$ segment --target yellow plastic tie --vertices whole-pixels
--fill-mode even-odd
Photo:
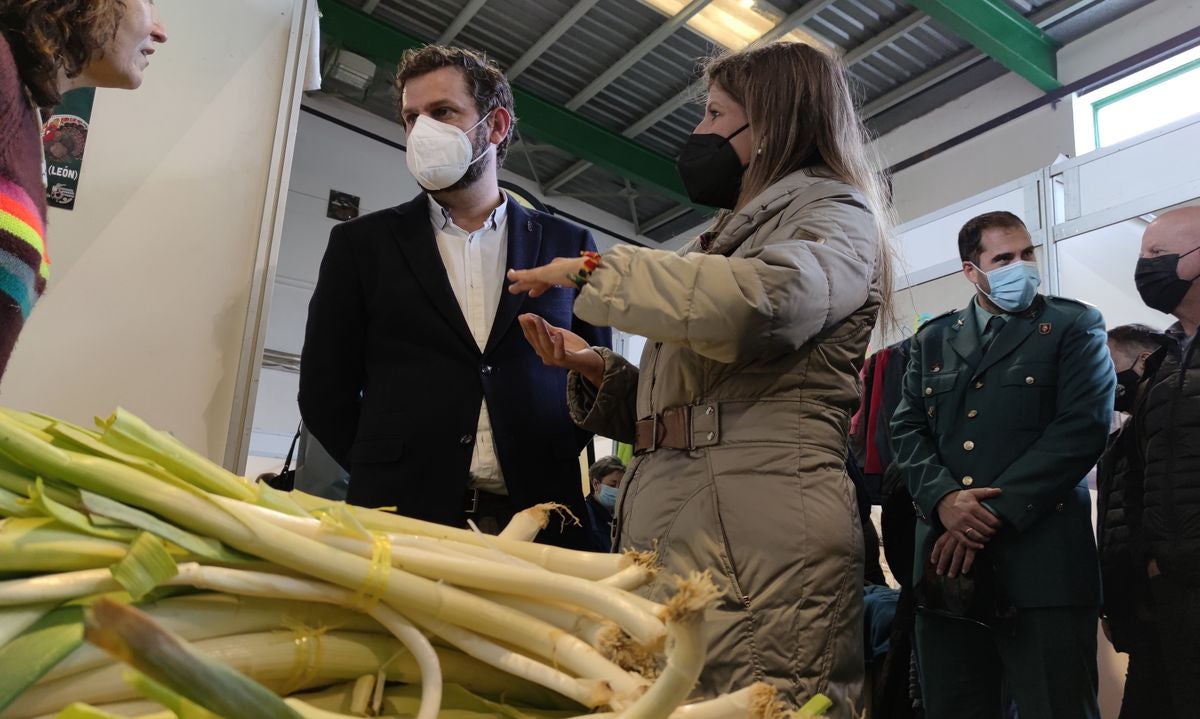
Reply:
[[[382,595],[386,590],[388,575],[391,568],[391,544],[386,534],[378,533],[373,535],[373,543],[371,565],[366,578],[355,594],[354,608],[363,613],[370,613],[379,603]]]
[[[321,666],[322,654],[322,639],[327,630],[325,627],[313,628],[303,623],[289,618],[284,618],[284,626],[292,631],[295,650],[292,667],[285,683],[285,695],[310,686],[317,679]]]

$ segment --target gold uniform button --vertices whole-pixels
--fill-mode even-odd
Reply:
[[[971,451],[974,449],[975,445],[973,441],[968,440],[963,443],[963,448],[967,451]]]
[[[975,382],[974,387],[976,389],[980,389],[984,387],[984,382],[982,380]]]
[[[967,487],[972,486],[974,481],[972,476],[964,476],[961,481],[962,485]]]
[[[925,396],[931,396],[933,393],[933,388],[931,387],[926,387],[924,391]]]
[[[978,415],[978,411],[973,409],[967,413],[967,417],[970,418],[974,418]]]
[[[1027,376],[1025,379],[1026,384],[1029,385],[1033,385],[1035,381],[1035,378],[1031,376]]]

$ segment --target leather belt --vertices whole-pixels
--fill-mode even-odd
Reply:
[[[719,408],[717,402],[670,407],[651,417],[635,423],[634,454],[642,454],[663,449],[690,450],[712,446],[719,444]]]

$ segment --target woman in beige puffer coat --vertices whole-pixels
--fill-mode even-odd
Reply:
[[[878,174],[865,158],[864,136],[839,62],[803,44],[777,43],[716,59],[707,68],[709,91],[706,114],[679,160],[680,173],[694,201],[725,207],[712,229],[677,253],[622,245],[605,253],[589,278],[579,276],[584,260],[564,258],[534,270],[510,272],[511,291],[540,294],[574,276],[583,284],[574,313],[592,324],[616,328],[649,338],[639,366],[528,314],[521,326],[545,362],[571,369],[568,400],[573,419],[582,427],[639,447],[622,483],[615,528],[618,549],[655,550],[668,576],[709,569],[723,590],[722,600],[705,622],[709,651],[699,690],[708,697],[766,679],[799,704],[820,691],[836,702],[831,716],[850,717],[860,708],[863,676],[862,607],[863,542],[852,485],[846,474],[847,431],[859,398],[858,375],[888,281],[887,253]]]

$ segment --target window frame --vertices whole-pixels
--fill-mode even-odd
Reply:
[[[1200,70],[1200,57],[1176,67],[1091,103],[1094,148],[1098,150],[1106,146],[1101,141],[1101,131],[1100,114],[1101,110],[1187,73]]]

